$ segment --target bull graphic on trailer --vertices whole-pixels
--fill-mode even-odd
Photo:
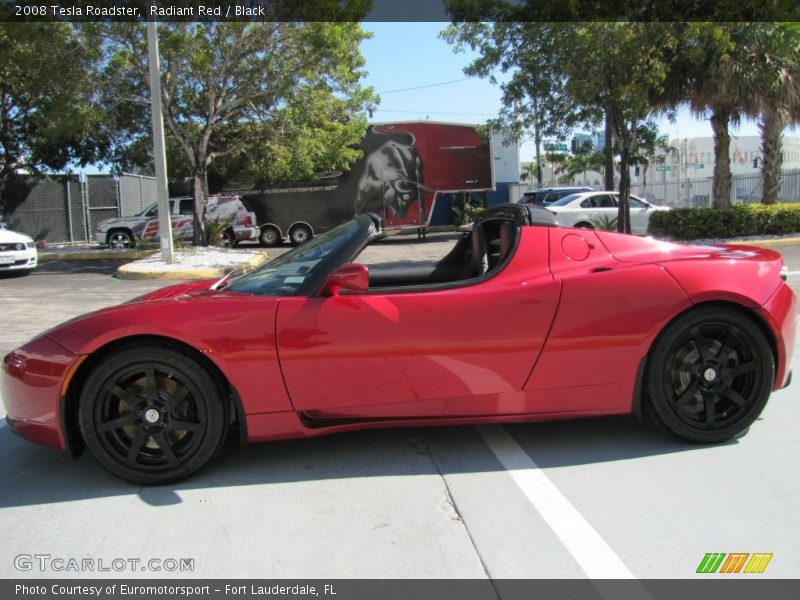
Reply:
[[[238,194],[258,219],[262,244],[273,245],[287,239],[297,245],[350,219],[355,215],[370,212],[381,215],[387,228],[420,228],[429,225],[437,198],[444,193],[488,191],[494,189],[491,144],[479,135],[474,126],[425,122],[370,125],[360,145],[363,155],[347,172],[336,171],[318,174],[318,181],[277,186],[227,189]]]

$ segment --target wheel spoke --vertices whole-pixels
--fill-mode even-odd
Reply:
[[[723,373],[726,379],[732,379],[739,376],[752,371],[756,369],[758,365],[757,361],[753,361],[726,369],[725,369]]]
[[[133,412],[129,412],[114,419],[99,424],[98,429],[99,432],[104,433],[113,430],[120,429],[134,422],[135,416]]]
[[[702,361],[708,361],[709,355],[705,346],[706,342],[699,330],[696,329],[690,332],[691,339],[695,346],[699,354]]]
[[[131,444],[124,462],[130,464],[134,464],[142,447],[145,443],[148,437],[144,431],[138,431],[135,437],[132,439]]]
[[[675,400],[676,409],[680,410],[686,405],[689,400],[691,400],[698,389],[697,381],[695,381],[687,387]]]
[[[145,374],[146,378],[145,387],[146,396],[148,400],[158,400],[158,391],[156,379],[155,369],[151,367],[146,370]]]
[[[186,398],[189,393],[189,388],[186,386],[181,386],[175,394],[167,398],[165,403],[167,408],[171,413],[177,409],[180,405]]]
[[[704,398],[705,422],[705,426],[710,426],[714,424],[716,420],[715,409],[715,401],[713,397],[709,395]]]
[[[113,395],[131,405],[135,405],[142,400],[139,396],[117,385],[112,388],[111,392]]]
[[[172,419],[171,422],[175,431],[181,431],[198,432],[204,430],[204,426],[202,423],[198,423],[189,421]]]
[[[177,463],[178,459],[173,450],[169,442],[163,432],[159,432],[153,435],[153,438],[163,453],[169,464],[172,465]]]
[[[731,388],[729,388],[724,391],[722,395],[730,400],[735,403],[738,407],[743,408],[748,404],[748,401],[735,390]]]
[[[729,355],[733,352],[733,348],[731,346],[734,337],[732,329],[728,329],[725,334],[725,336],[717,353],[717,358],[719,362],[724,363]]]

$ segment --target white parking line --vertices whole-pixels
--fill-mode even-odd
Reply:
[[[572,555],[590,579],[634,579],[635,577],[618,556],[603,539],[502,426],[496,425],[478,426],[480,433],[495,455],[523,493]]]

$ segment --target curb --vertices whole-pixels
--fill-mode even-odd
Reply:
[[[39,253],[38,258],[39,262],[59,260],[134,260],[149,257],[160,250],[104,251],[100,250],[98,251],[69,253],[67,252],[57,252]]]
[[[738,244],[755,246],[767,248],[800,245],[800,237],[793,238],[769,239],[761,240],[753,240],[738,242]]]
[[[128,263],[119,267],[116,274],[118,279],[141,280],[145,279],[178,280],[196,280],[220,278],[230,271],[238,271],[245,273],[261,266],[269,260],[269,254],[264,251],[259,251],[249,259],[236,265],[226,267],[210,268],[198,268],[178,269],[160,272],[154,272],[138,271],[130,267],[135,263]]]

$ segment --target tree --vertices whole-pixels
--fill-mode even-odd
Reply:
[[[641,165],[642,169],[642,178],[643,186],[647,185],[647,174],[649,167],[652,163],[660,164],[664,162],[666,157],[666,153],[670,151],[670,148],[667,137],[663,135],[659,135],[656,123],[652,120],[648,120],[640,125],[637,135],[638,142],[636,150],[630,159],[633,165]]]
[[[578,175],[583,174],[584,182],[582,183],[586,184],[586,172],[591,170],[602,171],[604,167],[604,155],[603,151],[597,151],[587,142],[577,149],[576,153],[566,156],[564,162],[556,169],[558,173],[562,175],[559,181],[566,184],[571,184]]]
[[[468,46],[479,52],[479,57],[468,67],[467,72],[490,77],[491,69],[498,68],[511,76],[503,86],[503,101],[508,111],[510,101],[517,107],[524,102],[532,106],[534,97],[545,125],[561,133],[577,125],[596,126],[606,119],[619,156],[621,170],[619,193],[619,231],[630,232],[628,200],[630,191],[629,163],[636,150],[639,125],[653,109],[653,99],[660,95],[669,67],[663,56],[675,43],[668,23],[614,23],[610,22],[572,23],[514,22],[509,19],[493,23],[459,23],[450,26],[442,35],[459,49]],[[501,117],[517,114],[513,108]]]
[[[90,29],[63,23],[32,22],[28,23],[0,23],[0,161],[0,214],[10,209],[7,192],[9,182],[23,173],[40,174],[45,171],[62,169],[75,162],[83,165],[97,161],[108,148],[108,140],[102,132],[102,116],[96,104],[90,74],[97,60],[96,45],[81,43],[80,34]]]
[[[788,30],[773,23],[753,23],[747,27],[740,53],[740,65],[734,72],[736,84],[743,90],[744,110],[749,116],[757,118],[762,140],[762,163],[763,185],[762,204],[776,204],[779,199],[781,183],[782,157],[782,133],[786,125],[800,121],[800,31]]]
[[[360,82],[365,73],[359,43],[368,36],[357,23],[284,22],[161,23],[159,33],[162,73],[163,115],[169,136],[176,143],[188,163],[194,198],[194,245],[206,245],[204,222],[209,165],[224,158],[254,178],[267,181],[307,177],[320,170],[346,169],[360,154],[354,147],[366,131],[367,115],[376,99],[371,88],[362,88]],[[149,106],[147,60],[144,25],[133,23],[116,23],[105,26],[105,90],[109,105],[130,112],[132,106]],[[138,135],[147,136],[146,128]]]

